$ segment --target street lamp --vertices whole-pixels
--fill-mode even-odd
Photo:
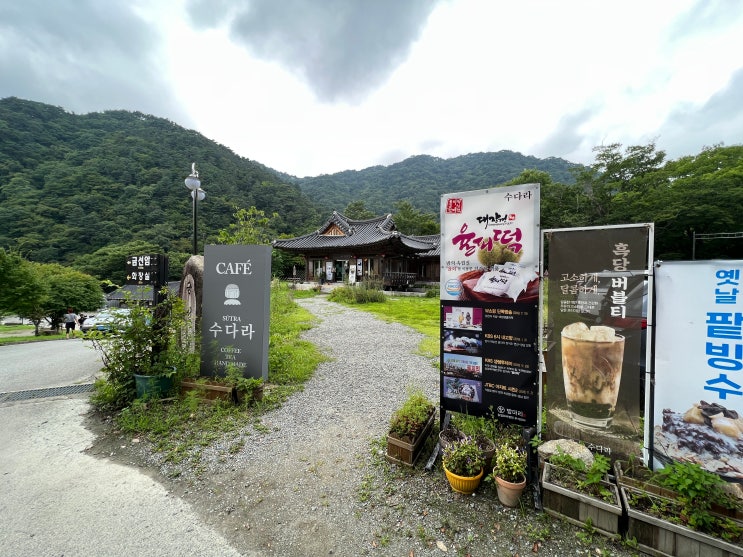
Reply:
[[[204,190],[201,187],[201,183],[199,179],[197,170],[196,170],[195,161],[192,165],[192,172],[185,180],[185,186],[190,190],[192,199],[193,211],[193,238],[192,255],[198,255],[197,242],[197,224],[198,202],[203,201],[206,195]]]

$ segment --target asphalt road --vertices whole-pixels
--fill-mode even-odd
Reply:
[[[99,354],[93,349],[91,342],[78,339],[69,339],[0,346],[0,392],[8,392],[70,385],[93,382],[102,365]]]
[[[232,557],[239,555],[219,533],[201,524],[189,505],[170,493],[154,479],[139,470],[85,454],[85,449],[92,444],[93,434],[83,426],[84,416],[90,408],[85,394],[0,403],[0,525],[0,555],[18,557],[118,557],[123,555]],[[53,341],[0,347],[0,393],[92,382],[100,366],[98,355],[83,340],[59,340]]]

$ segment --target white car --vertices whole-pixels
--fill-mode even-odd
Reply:
[[[110,308],[102,311],[95,315],[86,318],[81,327],[82,332],[86,334],[91,331],[98,331],[106,334],[116,327],[126,326],[129,320],[130,309],[126,308]]]

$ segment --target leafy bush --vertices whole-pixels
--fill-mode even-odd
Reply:
[[[374,281],[364,281],[353,286],[345,286],[336,288],[329,294],[329,300],[336,302],[352,304],[361,304],[375,302],[384,302],[387,300],[386,296]]]
[[[611,467],[611,463],[609,459],[600,454],[594,454],[594,460],[591,466],[586,466],[585,461],[560,451],[549,458],[549,462],[559,468],[553,468],[552,478],[555,483],[561,483],[598,498],[606,500],[613,500],[615,494],[604,485],[605,477]]]
[[[97,382],[91,400],[97,407],[113,409],[126,407],[134,400],[136,393],[134,375],[161,375],[181,377],[196,375],[200,358],[182,347],[190,344],[190,325],[184,303],[178,296],[168,294],[167,299],[154,308],[134,305],[126,318],[117,318],[110,333],[93,332],[89,335],[95,348],[101,355],[103,363],[104,381]]]
[[[697,464],[691,463],[674,462],[653,473],[652,481],[677,493],[677,499],[681,504],[683,509],[681,515],[682,521],[692,528],[698,530],[709,531],[714,529],[715,517],[709,512],[713,501],[727,508],[735,508],[735,504],[731,500],[731,496],[723,491],[724,480],[716,474],[707,471]]]
[[[473,437],[483,436],[492,440],[498,445],[509,443],[517,447],[521,447],[524,443],[521,432],[521,427],[515,424],[507,424],[500,421],[496,418],[493,407],[491,405],[487,415],[481,416],[472,416],[468,414],[458,413],[452,413],[452,425],[466,435]]]

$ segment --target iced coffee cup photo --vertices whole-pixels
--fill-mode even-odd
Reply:
[[[610,426],[616,409],[620,385],[624,352],[624,337],[615,333],[614,328],[603,326],[593,326],[589,328],[585,323],[577,322],[564,327],[561,333],[563,377],[568,410],[573,420],[580,424],[597,428],[606,428]]]

